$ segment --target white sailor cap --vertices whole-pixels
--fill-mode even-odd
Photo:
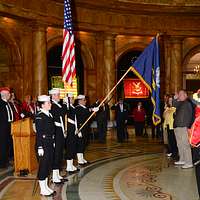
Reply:
[[[77,98],[78,100],[85,99],[85,95],[81,95],[81,94],[77,96]]]
[[[74,97],[73,93],[69,93],[68,92],[67,97]]]
[[[50,100],[50,96],[45,95],[42,95],[38,96],[38,101],[41,102],[49,102]]]
[[[59,94],[60,93],[60,89],[58,88],[54,88],[50,90],[49,91],[50,96],[51,95],[55,94]]]

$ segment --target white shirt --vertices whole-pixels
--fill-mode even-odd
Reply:
[[[120,111],[123,112],[123,104],[119,104],[120,108]]]

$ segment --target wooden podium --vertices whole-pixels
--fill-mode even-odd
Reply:
[[[33,130],[33,123],[32,119],[28,118],[24,118],[26,119],[19,120],[12,123],[11,127],[11,131],[13,139],[14,157],[15,172],[17,173],[21,170],[28,169],[30,173],[36,169],[37,169],[37,162],[35,150],[35,144],[36,136]]]

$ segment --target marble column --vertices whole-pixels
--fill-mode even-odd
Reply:
[[[33,76],[30,75],[33,74],[33,64],[32,59],[33,61],[32,42],[33,44],[32,37],[32,30],[28,31],[29,30],[25,30],[23,34],[23,39],[21,42],[21,49],[23,53],[23,61],[24,65],[23,72],[23,79],[22,77],[23,83],[23,98],[27,95],[32,95],[33,85]]]
[[[34,28],[33,37],[33,96],[35,96],[43,94],[47,94],[48,89],[47,70],[47,58],[46,54],[47,50],[46,28],[44,25],[39,25],[39,26]]]
[[[170,64],[171,54],[170,50],[171,51],[169,39],[166,35],[164,38],[164,51],[165,67],[165,76],[163,77],[164,79],[165,86],[164,90],[165,88],[165,93],[168,94],[170,93],[170,75],[171,77],[170,70]]]
[[[104,93],[102,87],[102,82],[104,75],[105,71],[104,66],[104,37],[103,32],[98,32],[100,33],[96,33],[96,38],[95,36],[96,42],[96,78],[96,84],[97,98],[103,98],[105,94]]]
[[[171,43],[171,47],[170,52],[171,50],[170,63],[170,83],[170,92],[173,93],[178,92],[181,88],[182,90],[183,85],[182,62],[182,38],[176,37],[172,37],[170,41]]]
[[[103,77],[104,90],[103,91],[105,92],[104,96],[106,96],[111,90],[116,83],[116,74],[115,55],[115,35],[105,35],[104,42],[104,69],[105,69]],[[116,89],[108,98],[109,100],[112,96],[112,98],[109,103],[111,105],[115,103],[116,97]],[[114,114],[112,111],[110,116],[111,120],[114,120]]]

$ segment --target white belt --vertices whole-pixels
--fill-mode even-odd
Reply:
[[[69,118],[66,120],[70,123],[75,125],[75,121]]]
[[[61,116],[60,115],[60,120],[61,124],[60,122],[63,134],[64,137],[66,137],[65,133],[63,120]]]
[[[55,126],[60,127],[62,127],[61,123],[57,122],[54,122]]]
[[[54,122],[55,126],[63,128],[62,129],[62,130],[64,137],[66,137],[63,123],[62,117],[60,116],[61,123],[57,122]]]

